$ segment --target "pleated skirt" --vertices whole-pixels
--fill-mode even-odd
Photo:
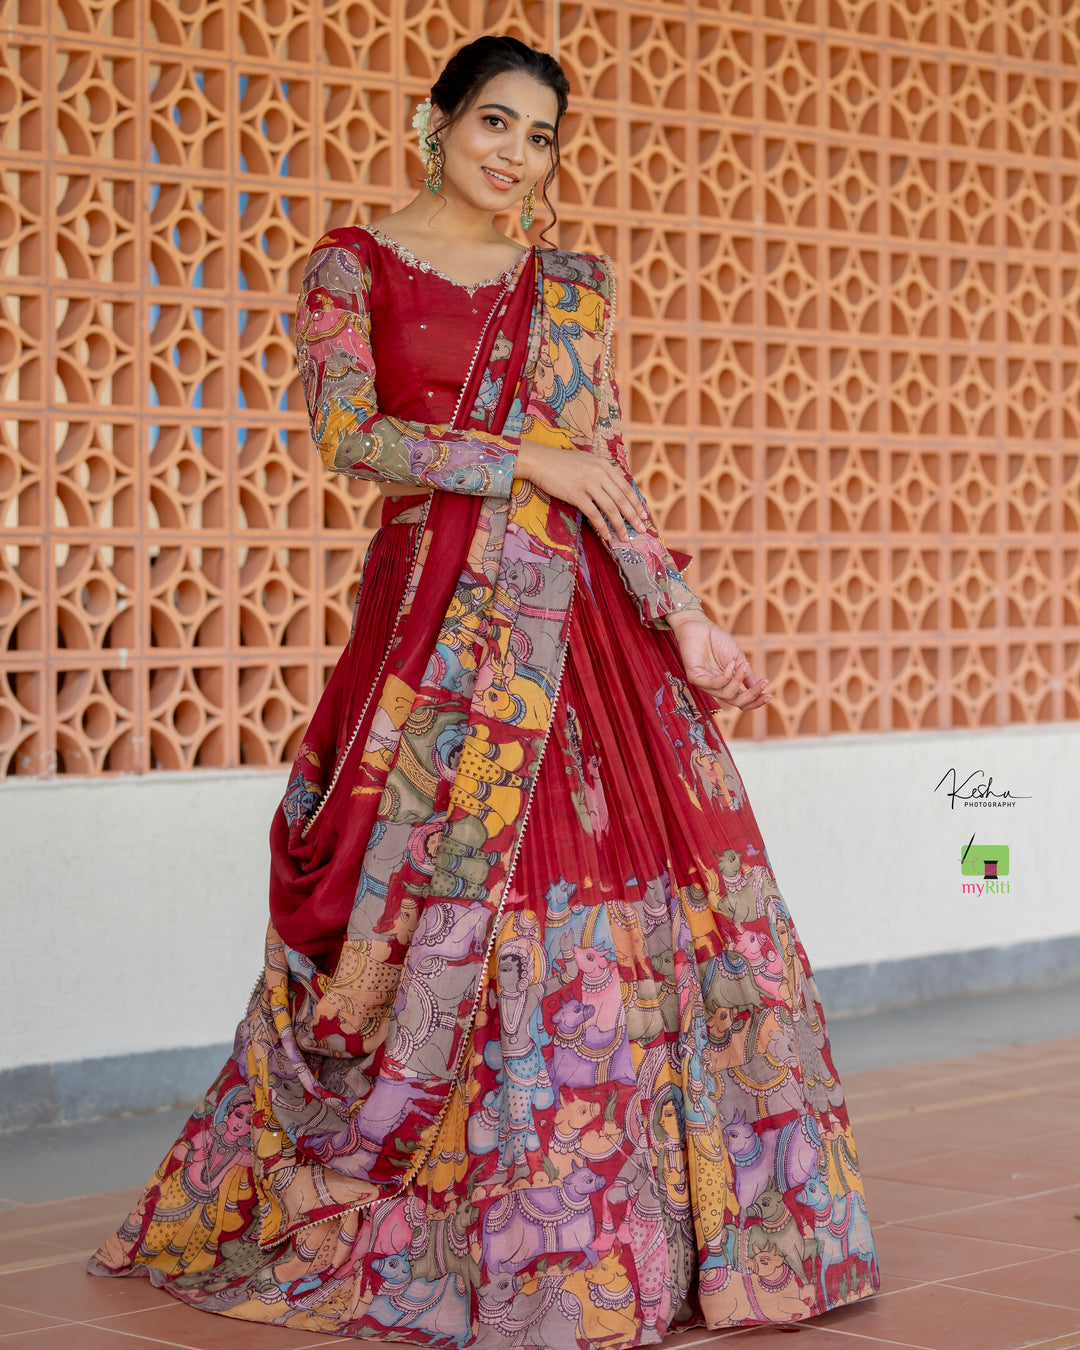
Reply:
[[[128,1219],[90,1261],[96,1275],[144,1274],[189,1304],[237,1318],[332,1334],[434,1345],[595,1350],[650,1344],[682,1328],[768,1325],[802,1320],[876,1292],[880,1278],[852,1133],[811,968],[773,871],[740,775],[713,716],[720,705],[687,683],[674,636],[643,623],[608,551],[586,526],[559,697],[484,979],[466,1067],[425,1167],[404,1196],[315,1225],[268,1252],[258,1247],[259,1201],[248,1130],[252,1107],[240,1042]],[[407,582],[414,524],[388,503],[368,558],[354,621],[371,640],[341,658],[375,663]]]

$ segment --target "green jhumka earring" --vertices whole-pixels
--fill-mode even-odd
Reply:
[[[429,141],[428,132],[428,122],[432,104],[430,95],[424,100],[417,104],[412,121],[412,125],[418,136],[420,153],[425,165],[425,185],[431,193],[436,194],[441,190],[441,173],[444,162],[444,152],[441,143],[434,133]]]
[[[521,223],[523,229],[527,231],[533,222],[535,205],[535,183],[522,200]]]
[[[425,184],[430,193],[437,194],[441,188],[441,173],[444,162],[444,152],[440,142],[435,140],[426,165]]]

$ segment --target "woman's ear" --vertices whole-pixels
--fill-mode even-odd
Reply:
[[[429,136],[440,130],[447,119],[446,115],[438,106],[433,104],[429,114],[428,120],[427,133]]]

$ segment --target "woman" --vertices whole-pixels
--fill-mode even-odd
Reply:
[[[555,60],[506,37],[468,44],[445,67],[417,121],[428,163],[425,190],[378,226],[335,228],[314,245],[297,305],[297,352],[315,440],[328,469],[376,481],[386,500],[361,578],[353,632],[309,726],[272,831],[271,915],[264,967],[228,1062],[126,1222],[90,1262],[94,1274],[144,1273],[194,1307],[290,1327],[440,1346],[617,1347],[653,1343],[671,1329],[792,1321],[871,1293],[880,1283],[846,1110],[831,1061],[816,989],[736,770],[711,715],[721,703],[753,710],[770,697],[730,635],[707,620],[668,552],[626,467],[610,349],[616,290],[609,257],[518,246],[494,229],[493,215],[521,201],[527,229],[539,181],[552,182],[569,85]]]

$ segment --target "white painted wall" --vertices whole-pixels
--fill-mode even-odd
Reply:
[[[269,825],[286,777],[278,771],[197,772],[90,780],[14,781],[0,787],[0,918],[4,959],[0,1068],[229,1041],[260,967],[266,912]],[[777,877],[813,963],[818,969],[996,946],[1080,933],[1080,915],[1071,849],[1080,772],[1080,724],[1044,727],[823,738],[732,747]],[[1011,893],[977,898],[962,893],[958,856],[974,830],[977,842],[1006,843],[1011,847]],[[962,779],[977,768],[993,776],[994,789],[1032,795],[1009,808],[951,807],[934,785],[951,766]]]
[[[238,770],[10,783],[0,788],[0,915],[5,973],[0,1030],[0,1068],[230,1041],[259,972],[266,927],[270,820],[284,790],[285,772]]]
[[[1071,857],[1080,780],[1080,723],[966,732],[910,733],[806,739],[733,748],[776,876],[813,965],[820,969],[1000,946],[1080,934],[1080,900]],[[975,842],[1010,846],[1010,892],[978,897],[963,893],[959,857],[974,833]],[[933,789],[949,768],[955,768],[958,784],[979,768],[984,774],[971,780],[1025,798],[1008,807],[949,805],[945,788]]]

